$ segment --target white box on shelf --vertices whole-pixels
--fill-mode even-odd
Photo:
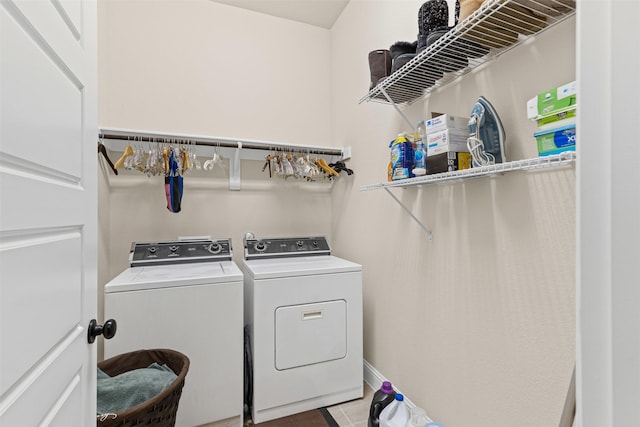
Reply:
[[[428,145],[427,150],[427,157],[445,152],[468,152],[467,141],[468,134],[466,132],[459,130],[445,129],[440,131],[429,134],[427,134],[427,141]]]
[[[468,117],[463,117],[455,116],[447,114],[443,114],[428,120],[425,122],[426,126],[426,134],[437,132],[441,130],[448,129],[453,129],[467,132],[467,127],[469,119]]]

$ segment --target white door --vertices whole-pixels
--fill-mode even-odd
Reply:
[[[577,261],[577,350],[576,383],[577,395],[576,426],[584,427],[607,426],[623,427],[640,425],[640,291],[638,275],[640,256],[640,181],[638,127],[640,112],[640,45],[636,41],[640,39],[640,2],[624,0],[577,1],[577,47],[578,115],[579,141],[577,147]]]
[[[95,425],[95,382],[96,346],[87,344],[87,326],[96,313],[97,179],[97,108],[96,5],[94,1],[66,0],[0,0],[0,427],[62,426],[79,427]]]

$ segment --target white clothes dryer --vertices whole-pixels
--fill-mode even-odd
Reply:
[[[325,237],[306,237],[302,238],[245,239],[245,257],[239,264],[244,276],[245,317],[251,352],[252,366],[245,375],[249,375],[252,392],[250,407],[253,422],[257,423],[362,397],[363,393],[362,286],[362,267],[355,263],[330,255],[330,249]]]
[[[197,240],[151,243],[133,243],[130,254],[130,267],[105,285],[104,318],[114,318],[118,324],[118,334],[112,339],[104,342],[105,358],[138,349],[165,348],[176,350],[188,356],[190,363],[178,410],[176,426],[191,427],[237,417],[237,427],[242,425],[243,402],[243,274],[232,260],[231,239],[219,240]]]

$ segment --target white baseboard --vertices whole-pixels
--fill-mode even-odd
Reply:
[[[415,407],[416,405],[391,381],[385,377],[377,370],[370,363],[363,359],[364,373],[364,382],[368,384],[374,391],[379,390],[382,385],[383,381],[390,381],[392,384],[395,391],[402,394],[407,405],[411,408]]]
[[[389,380],[385,377],[377,370],[370,363],[363,359],[363,363],[364,371],[363,375],[364,377],[364,382],[368,384],[374,391],[379,390],[383,382]],[[410,409],[411,409],[417,406],[414,403],[391,381],[393,387],[396,392],[402,394],[405,402]],[[427,415],[428,422],[433,422],[433,420]]]

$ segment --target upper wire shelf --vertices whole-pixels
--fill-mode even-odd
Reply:
[[[575,0],[485,0],[481,7],[395,72],[372,88],[367,95],[360,99],[359,103],[371,101],[396,104],[405,103],[409,104],[429,94],[436,89],[442,87],[486,62],[515,47],[529,38],[550,28],[575,14]]]
[[[444,173],[429,175],[394,181],[361,186],[358,190],[363,191],[394,187],[409,187],[453,181],[469,178],[485,176],[512,171],[537,169],[564,166],[574,163],[576,159],[576,153],[573,151],[567,151],[559,154],[528,159],[495,164],[495,165],[484,166]]]

